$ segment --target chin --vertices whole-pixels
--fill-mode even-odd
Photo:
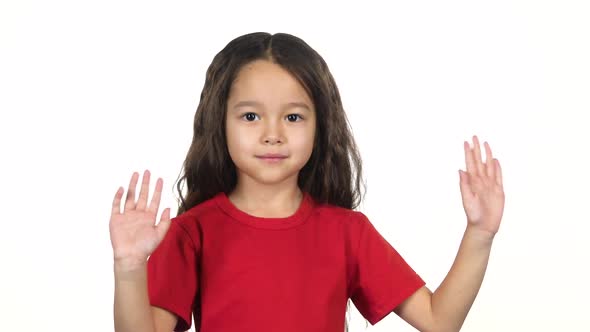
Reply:
[[[241,174],[246,176],[258,183],[266,185],[274,185],[282,183],[290,179],[295,178],[295,182],[298,176],[298,172],[286,172],[283,170],[261,170],[263,171],[241,172]]]
[[[294,176],[295,176],[296,179],[297,174],[289,174],[291,175],[271,176],[273,175],[263,176],[257,176],[251,177],[257,182],[266,185],[275,185],[280,184],[288,180]]]

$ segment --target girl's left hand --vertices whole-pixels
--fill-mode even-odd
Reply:
[[[486,157],[485,163],[483,162],[479,143],[477,136],[473,136],[473,149],[466,140],[464,144],[466,167],[466,172],[459,169],[460,177],[460,189],[462,197],[463,206],[468,220],[468,225],[489,233],[492,238],[498,231],[503,213],[505,198],[503,189],[501,168],[498,160],[493,158],[490,146],[487,142],[484,142]]]

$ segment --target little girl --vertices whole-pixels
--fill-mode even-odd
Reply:
[[[431,292],[419,276],[378,232],[364,214],[354,211],[361,199],[361,161],[345,115],[337,87],[323,59],[301,39],[285,34],[253,33],[234,39],[216,56],[209,68],[194,122],[194,135],[177,188],[180,195],[178,215],[170,220],[170,208],[163,209],[159,224],[155,225],[163,183],[157,178],[154,195],[148,205],[150,173],[145,171],[137,201],[135,195],[139,174],[132,174],[122,214],[120,208],[124,188],[120,187],[115,194],[109,228],[114,255],[115,290],[114,321],[115,331],[186,331],[194,320],[195,330],[205,332],[234,331],[304,331],[341,332],[345,330],[345,314],[349,298],[371,324],[377,323],[392,311],[420,331],[456,331],[460,329],[482,283],[492,244],[503,214],[504,198],[500,165],[485,142],[485,163],[476,136],[472,145],[464,141],[466,171],[459,171],[461,195],[467,218],[466,230],[455,261],[447,276],[435,292]],[[187,184],[185,195],[182,184]]]

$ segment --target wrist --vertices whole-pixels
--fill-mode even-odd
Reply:
[[[127,258],[114,258],[114,267],[115,273],[130,273],[143,270],[147,264],[147,259]]]
[[[491,245],[494,239],[496,233],[468,223],[464,236],[477,242],[483,244],[487,244]]]

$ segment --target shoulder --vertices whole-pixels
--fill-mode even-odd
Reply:
[[[359,211],[353,210],[346,208],[334,205],[328,204],[322,203],[324,204],[317,204],[314,210],[314,216],[325,221],[329,221],[342,224],[348,228],[358,229],[363,227],[368,221],[368,219],[365,214]]]
[[[348,241],[353,247],[357,247],[361,242],[372,241],[382,242],[383,238],[375,226],[370,220],[365,213],[359,211],[328,204],[317,204],[315,211],[316,216],[320,219],[322,224],[330,223],[331,229],[339,229],[343,231]]]
[[[221,192],[216,194],[212,197],[194,206],[183,213],[177,216],[176,218],[180,223],[185,224],[197,223],[213,218],[218,218],[221,211],[220,205],[221,198],[224,194]]]
[[[201,242],[200,241],[202,230],[202,223],[207,220],[209,220],[219,215],[219,210],[215,201],[216,200],[216,196],[200,203],[181,214],[173,218],[171,227],[174,227],[177,231],[186,235],[195,243]]]
[[[217,202],[220,194],[218,194],[198,204],[179,215],[175,218],[184,223],[204,219],[208,218],[212,213],[216,213],[219,211]]]

